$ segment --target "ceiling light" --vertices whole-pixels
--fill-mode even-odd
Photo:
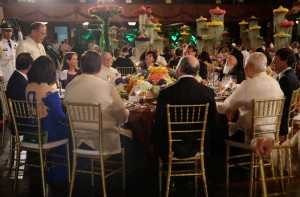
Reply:
[[[135,26],[136,24],[136,22],[128,22],[128,25],[131,26]]]

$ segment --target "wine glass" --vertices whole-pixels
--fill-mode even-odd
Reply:
[[[225,88],[224,83],[217,81],[215,82],[214,83],[214,91],[216,94],[216,95],[218,98],[222,96],[226,89],[226,86]]]
[[[232,93],[234,90],[235,90],[237,82],[237,77],[234,75],[232,75],[230,79],[229,88]]]
[[[140,97],[139,97],[142,90],[138,85],[135,85],[134,88],[134,92],[138,103]]]

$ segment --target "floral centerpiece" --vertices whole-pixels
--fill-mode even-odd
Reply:
[[[294,22],[293,21],[289,21],[285,19],[285,20],[279,23],[279,26],[282,27],[289,26],[293,26],[294,24]]]
[[[97,5],[92,7],[88,9],[88,12],[90,16],[95,17],[100,21],[102,22],[101,26],[100,27],[103,34],[101,34],[100,44],[101,48],[105,50],[106,51],[110,51],[110,47],[108,33],[109,22],[110,18],[120,15],[123,11],[123,8],[120,6],[116,4],[114,0],[98,0]]]
[[[256,25],[249,28],[251,30],[257,30],[261,29],[261,26]]]
[[[279,8],[273,10],[273,31],[277,33],[281,31],[279,28],[279,23],[280,23],[285,20],[285,18],[286,14],[290,11],[288,9],[281,6],[277,7]]]
[[[206,20],[208,19],[202,16],[200,16],[197,20],[196,18],[196,22],[204,21],[208,21]]]
[[[240,22],[239,21],[239,25],[248,25],[249,23],[244,20]]]
[[[146,21],[147,17],[148,19],[148,14],[151,14],[152,12],[153,11],[149,8],[146,8],[146,7],[142,5],[139,9],[135,10],[134,13],[136,15],[138,15],[139,19],[139,29],[142,33],[143,29],[143,26],[142,26]]]
[[[205,24],[209,27],[214,26],[222,26],[223,24],[223,22],[217,21],[210,21],[212,22],[208,22]]]
[[[210,9],[209,12],[211,15],[211,20],[214,21],[224,21],[224,16],[226,13],[226,11],[222,9],[221,9],[218,7],[214,8],[216,9]]]

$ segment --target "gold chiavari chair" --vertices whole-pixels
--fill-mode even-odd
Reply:
[[[77,172],[91,174],[92,182],[93,187],[94,185],[94,175],[100,175],[102,183],[103,191],[103,196],[106,197],[106,183],[105,179],[116,173],[122,173],[122,188],[125,192],[125,153],[122,147],[120,153],[112,154],[108,153],[107,150],[108,145],[102,138],[104,133],[113,133],[111,132],[119,133],[117,128],[106,129],[102,129],[102,116],[101,105],[88,104],[78,103],[72,103],[66,102],[67,111],[69,116],[70,125],[72,133],[73,147],[73,161],[71,181],[69,197],[71,197],[73,191],[75,179],[75,173]],[[96,141],[96,150],[87,150],[76,146],[83,141]],[[90,166],[77,166],[77,161],[78,157],[90,159]],[[111,159],[112,155],[121,154],[121,162]],[[110,164],[114,164],[114,167],[108,165]]]
[[[252,107],[252,125],[253,139],[260,136],[275,136],[275,141],[278,141],[281,120],[284,103],[284,98],[279,99],[253,100]],[[258,167],[257,161],[257,157],[255,157],[255,153],[251,151],[250,144],[248,143],[242,143],[229,140],[225,140],[226,148],[226,184],[227,192],[229,189],[229,169],[232,167],[241,167],[250,170],[249,191],[249,196],[253,196],[254,174]],[[230,149],[231,147],[234,147],[243,150],[244,154],[230,155]]]
[[[116,69],[117,69],[120,74],[121,72],[121,76],[125,76],[129,74],[132,74],[133,72],[133,67],[116,67]]]
[[[69,140],[65,139],[49,142],[48,141],[48,136],[45,131],[42,131],[41,127],[40,108],[40,104],[37,102],[32,102],[13,100],[9,100],[9,104],[15,131],[16,145],[15,143],[16,157],[16,167],[15,174],[14,191],[17,187],[18,176],[19,172],[19,167],[24,165],[29,166],[36,167],[40,168],[41,172],[41,176],[43,192],[43,196],[47,196],[46,190],[45,175],[45,171],[49,170],[57,166],[66,166],[68,171],[68,178],[70,181],[70,167],[69,144]],[[20,163],[20,153],[24,150],[28,152],[33,152],[38,154],[37,158],[27,158],[25,162]],[[64,146],[66,147],[66,155],[51,154],[51,152]],[[48,161],[48,156],[64,158],[61,162]],[[36,161],[41,161],[37,164]]]
[[[274,146],[269,158],[259,158],[259,169],[261,177],[262,195],[263,197],[276,196],[296,196],[297,191],[295,191],[296,189],[289,187],[292,182],[292,179],[296,177],[296,169],[298,165],[294,165],[292,156],[298,156],[299,153],[293,154],[293,150],[297,152],[297,146],[290,143],[286,143],[281,144],[277,144]],[[270,187],[268,187],[268,183],[270,183]],[[279,187],[276,186],[276,181]]]
[[[168,160],[166,164],[159,158],[159,190],[162,191],[162,174],[166,175],[167,179],[165,195],[167,197],[169,194],[169,188],[171,177],[186,176],[195,176],[195,189],[198,190],[198,176],[202,176],[203,188],[205,196],[209,196],[208,195],[206,180],[205,168],[204,163],[204,141],[207,118],[209,104],[185,105],[171,105],[167,104],[168,135],[169,139],[169,145]],[[179,158],[174,155],[174,146],[180,146],[180,144],[184,142],[184,137],[178,137],[181,136],[188,136],[194,136],[193,141],[199,143],[199,151],[197,154],[187,158]],[[191,169],[187,168],[186,169],[187,165],[192,165],[195,167]]]
[[[291,192],[295,192],[292,190],[287,190],[289,185],[289,180],[296,176],[294,169],[293,162],[293,151],[296,151],[297,148],[296,145],[291,143],[292,138],[294,135],[294,116],[296,113],[300,90],[298,89],[293,91],[290,102],[288,114],[288,133],[286,137],[287,141],[286,141],[281,144],[275,144],[269,158],[265,159],[259,157],[259,168],[261,176],[262,190],[262,196],[266,197],[269,196],[287,195]],[[273,182],[275,181],[279,181],[281,191],[276,191],[273,193],[268,192],[267,182]],[[269,165],[265,165],[266,162]],[[286,183],[284,182],[286,179]]]
[[[2,111],[2,127],[1,147],[5,146],[4,145],[4,141],[5,129],[6,125],[9,125],[11,120],[10,119],[9,109],[8,106],[6,94],[7,81],[3,81],[5,82],[0,82],[0,95]]]

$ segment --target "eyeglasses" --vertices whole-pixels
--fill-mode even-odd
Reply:
[[[43,36],[47,36],[47,34],[39,31],[37,32],[39,33]]]

